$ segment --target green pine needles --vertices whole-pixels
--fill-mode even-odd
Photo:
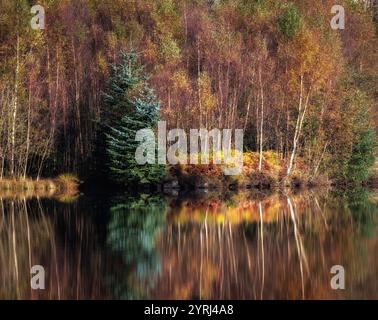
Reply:
[[[105,96],[105,101],[113,117],[113,124],[109,126],[109,131],[106,135],[107,139],[107,152],[109,159],[109,169],[113,180],[126,186],[146,184],[157,184],[164,178],[165,172],[165,167],[157,164],[143,165],[137,164],[135,157],[136,150],[140,142],[135,141],[136,134],[139,130],[146,129],[155,129],[159,120],[159,111],[160,105],[155,96],[152,90],[147,83],[147,78],[143,72],[143,68],[139,65],[136,53],[122,53],[122,63],[119,65],[112,66],[112,75],[109,89]]]

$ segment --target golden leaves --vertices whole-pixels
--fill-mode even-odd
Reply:
[[[211,84],[211,80],[208,73],[204,72],[200,74],[198,81],[201,105],[205,111],[209,111],[215,108],[216,104],[216,98],[212,93]]]

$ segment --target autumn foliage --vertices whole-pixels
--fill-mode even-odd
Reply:
[[[376,127],[378,60],[374,9],[362,2],[340,1],[347,14],[345,30],[333,30],[330,26],[332,15],[329,1],[295,0],[231,0],[219,1],[159,0],[155,1],[91,0],[38,1],[46,9],[46,30],[30,29],[30,2],[25,0],[0,2],[0,176],[38,176],[70,171],[86,176],[95,176],[103,159],[96,153],[99,129],[107,120],[103,93],[109,84],[112,64],[121,62],[120,52],[134,50],[150,76],[149,81],[161,103],[161,118],[167,121],[169,128],[245,129],[245,151],[258,152],[257,172],[277,170],[288,176],[293,176],[303,160],[309,177],[316,177],[321,173],[335,180],[348,178],[348,164],[360,139],[365,133],[361,131],[361,126]],[[264,152],[274,153],[279,170],[265,156]]]

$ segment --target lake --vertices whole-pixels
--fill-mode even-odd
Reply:
[[[222,195],[210,192],[162,195],[150,194],[126,195],[85,194],[75,199],[10,198],[0,198],[0,299],[7,299],[378,299],[378,191],[361,188],[343,191],[328,189],[265,193],[257,191],[237,192]],[[32,290],[30,284],[32,265],[42,265],[45,271],[45,290]],[[341,265],[345,271],[345,290],[333,290],[331,284],[331,267]]]

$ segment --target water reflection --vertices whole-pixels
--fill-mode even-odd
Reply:
[[[123,263],[127,266],[126,273],[124,267],[111,274],[111,285],[117,298],[128,299],[144,298],[144,292],[147,292],[155,286],[156,281],[156,277],[160,272],[160,265],[161,261],[160,256],[156,248],[156,239],[160,231],[163,229],[165,222],[166,203],[162,198],[157,196],[142,195],[139,197],[121,197],[116,200],[110,211],[110,220],[108,226],[108,230],[107,243],[113,252],[121,257]]]
[[[108,294],[103,279],[105,273],[104,248],[98,245],[101,235],[96,225],[96,216],[90,217],[85,213],[83,203],[62,204],[55,201],[36,199],[31,200],[19,199],[6,200],[0,199],[0,299],[54,299],[107,298]],[[30,268],[34,265],[42,265],[46,272],[46,290],[31,290],[30,281]]]
[[[364,189],[346,191],[316,190],[293,193],[273,193],[269,195],[254,192],[221,195],[208,193],[177,197],[149,195],[106,197],[82,197],[72,204],[63,204],[52,200],[0,199],[0,298],[49,299],[138,299],[142,298],[177,299],[317,299],[378,298],[378,263],[377,192]],[[30,289],[30,265],[42,264],[46,271],[46,291],[34,291]],[[331,290],[330,282],[332,275],[329,271],[333,265],[344,265],[346,272],[346,291]]]

